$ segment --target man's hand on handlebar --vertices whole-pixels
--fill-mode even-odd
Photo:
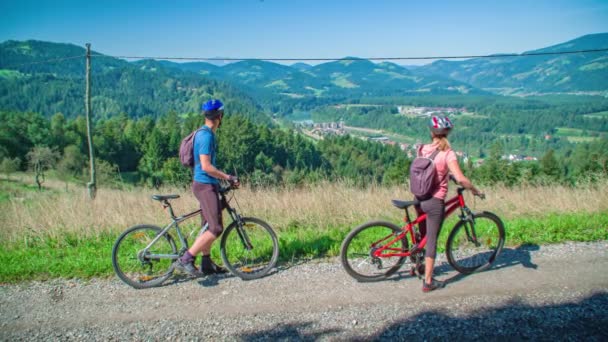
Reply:
[[[232,188],[238,188],[240,186],[240,182],[237,176],[229,175],[228,179],[227,179],[230,184]]]

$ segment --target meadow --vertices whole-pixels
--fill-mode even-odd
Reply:
[[[195,210],[198,204],[189,189],[170,188],[154,189],[134,187],[122,189],[99,189],[95,200],[90,200],[84,186],[48,179],[45,183],[45,189],[39,191],[34,187],[31,175],[24,174],[0,179],[0,273],[0,283],[35,279],[108,277],[113,275],[110,257],[112,245],[120,232],[133,224],[150,223],[162,226],[169,222],[168,215],[159,203],[149,198],[153,194],[179,193],[182,197],[172,201],[177,214]],[[325,182],[292,188],[254,189],[245,186],[234,192],[233,202],[244,216],[258,217],[270,223],[279,235],[281,262],[338,256],[341,241],[352,228],[371,219],[387,220],[400,225],[403,221],[403,211],[392,206],[390,199],[411,199],[405,186],[370,186],[363,188],[352,186],[345,182]],[[483,189],[488,197],[484,201],[466,194],[467,204],[475,211],[487,210],[498,214],[506,225],[506,246],[513,247],[525,244],[545,244],[569,241],[591,241],[608,239],[608,180],[597,183],[581,184],[576,187],[557,186],[541,186],[493,187]],[[454,221],[453,217],[445,222],[440,237],[439,248],[441,252]],[[188,232],[196,231],[201,222],[195,217],[181,227]],[[219,252],[215,246],[213,254],[219,261]]]

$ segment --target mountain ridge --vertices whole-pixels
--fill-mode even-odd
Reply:
[[[152,115],[157,116],[169,110],[192,112],[198,110],[200,99],[212,96],[224,97],[229,102],[251,115],[264,116],[260,112],[280,113],[298,109],[306,110],[319,105],[357,100],[366,97],[390,97],[428,95],[484,95],[495,93],[506,95],[520,95],[567,92],[571,93],[586,92],[608,93],[608,53],[590,53],[521,57],[498,56],[490,58],[476,58],[460,61],[439,60],[425,66],[407,67],[390,62],[375,63],[362,58],[348,57],[339,60],[313,65],[302,63],[287,65],[262,60],[245,60],[220,66],[201,61],[181,63],[162,60],[142,60],[131,62],[94,52],[92,60],[93,100],[102,109],[101,116],[128,112],[134,116]],[[72,44],[34,40],[20,41],[10,40],[0,44],[0,105],[7,109],[23,111],[39,111],[52,114],[69,104],[67,111],[72,112],[81,107],[85,64],[85,48]],[[608,48],[608,32],[587,35],[562,43],[526,52],[559,52],[597,48]],[[76,55],[84,58],[69,59]]]
[[[462,61],[452,61],[440,60],[416,69],[415,72],[424,75],[443,75],[479,88],[501,94],[551,93],[560,92],[593,91],[608,91],[608,83],[604,80],[608,79],[608,51],[598,53],[589,53],[554,55],[501,57],[485,58],[475,58]],[[556,53],[579,50],[602,49],[608,49],[608,33],[598,33],[583,36],[566,42],[535,50],[524,52],[524,54],[539,53]]]

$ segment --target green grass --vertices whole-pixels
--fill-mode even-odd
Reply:
[[[23,77],[24,75],[19,72],[14,70],[4,69],[0,69],[0,78],[9,79],[15,79]]]
[[[93,238],[84,239],[74,234],[65,234],[56,239],[48,238],[25,238],[15,241],[4,241],[0,247],[0,283],[9,283],[27,280],[43,280],[55,278],[73,278],[112,277],[114,274],[111,263],[111,252],[113,244],[119,234],[104,232]],[[541,245],[571,241],[587,241],[608,240],[608,212],[588,213],[551,214],[541,217],[512,219],[504,222],[506,229],[506,247],[527,244]],[[296,222],[277,232],[280,248],[280,261],[289,262],[303,259],[338,256],[342,240],[353,227],[311,227],[301,226]],[[453,217],[446,221],[440,235],[438,251],[443,254],[446,239],[455,221]],[[214,260],[220,260],[217,242],[212,252]]]
[[[586,114],[585,113],[584,117],[591,118],[600,119],[604,119],[608,118],[608,111],[601,111],[603,112],[598,112]]]
[[[556,136],[565,137],[569,141],[574,143],[583,142],[590,142],[599,139],[599,137],[603,133],[595,131],[585,131],[581,129],[561,127],[557,128]]]
[[[9,179],[3,178],[5,179],[0,179],[0,203],[5,202],[12,198],[22,198],[25,194],[34,192],[39,191],[37,185],[33,184],[27,184],[17,180]],[[48,192],[49,191],[53,191],[43,187],[42,191]]]
[[[581,129],[562,127],[558,127],[557,130],[556,134],[557,136],[570,137],[576,137],[583,136],[583,130]]]
[[[575,143],[588,142],[592,142],[599,139],[599,137],[581,137],[583,136],[577,137],[569,137],[571,136],[565,138],[570,142]]]

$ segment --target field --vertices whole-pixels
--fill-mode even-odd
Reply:
[[[590,131],[585,131],[581,129],[562,127],[557,128],[556,136],[565,137],[569,141],[574,143],[587,142],[591,142],[597,140],[599,136],[603,134],[602,132]]]
[[[601,112],[597,112],[583,115],[586,117],[589,118],[601,119],[605,119],[604,120],[608,118],[608,111],[603,111]]]
[[[167,189],[155,190],[140,188],[128,190],[99,189],[96,200],[90,201],[84,187],[70,184],[67,189],[63,182],[48,180],[42,192],[24,182],[33,183],[30,175],[0,179],[0,262],[3,266],[0,271],[0,282],[60,277],[73,278],[104,277],[113,275],[110,259],[112,244],[121,231],[129,226],[140,223],[167,224],[168,220],[159,203],[149,198],[154,193],[178,193],[183,197],[173,201],[177,214],[196,209],[197,202],[188,189]],[[343,183],[326,182],[303,187],[256,191],[246,187],[234,192],[234,202],[244,215],[262,218],[274,227],[279,236],[281,260],[285,262],[302,259],[337,256],[342,238],[354,227],[370,219],[381,219],[401,224],[403,212],[391,206],[390,199],[410,199],[405,186],[356,188]],[[467,195],[468,205],[474,210],[486,210],[496,212],[506,224],[508,246],[608,239],[608,182],[573,188],[560,186],[544,187],[488,188],[485,202]],[[439,247],[441,251],[454,218],[446,221],[440,237]],[[196,230],[200,222],[196,217],[185,228],[188,232]],[[217,247],[213,252],[219,260]]]

